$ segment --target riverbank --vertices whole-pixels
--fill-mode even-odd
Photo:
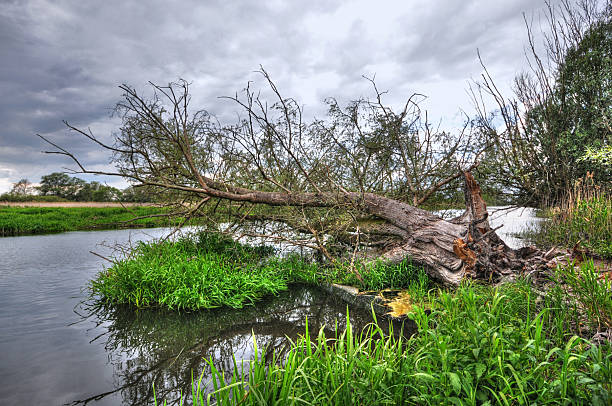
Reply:
[[[195,404],[207,404],[212,398],[217,404],[289,402],[297,397],[307,403],[336,404],[350,401],[362,404],[535,404],[581,403],[586,404],[610,404],[612,376],[612,279],[597,263],[583,257],[580,263],[568,263],[497,286],[487,286],[468,281],[453,290],[443,288],[428,280],[423,270],[408,263],[397,266],[378,264],[374,266],[323,265],[306,262],[297,257],[277,258],[268,249],[248,247],[217,236],[199,234],[182,240],[142,245],[131,258],[117,263],[99,276],[92,286],[94,293],[109,303],[126,303],[136,307],[167,307],[184,310],[224,306],[240,307],[297,282],[320,286],[332,282],[349,284],[364,290],[402,289],[397,301],[389,309],[392,316],[407,317],[417,324],[417,333],[405,339],[382,333],[378,328],[388,322],[382,318],[364,334],[356,334],[350,329],[321,334],[313,340],[307,332],[276,357],[255,355],[243,365],[237,362],[230,368],[212,361],[192,393]],[[593,239],[610,241],[597,227]],[[593,221],[572,226],[579,231]],[[600,218],[591,213],[590,219]]]
[[[333,405],[338,404],[432,404],[481,405],[490,404],[582,404],[605,405],[611,402],[612,358],[610,343],[594,344],[573,334],[567,327],[569,306],[562,303],[542,303],[528,280],[496,287],[482,286],[466,283],[453,292],[437,290],[430,292],[428,299],[429,307],[415,306],[409,315],[417,325],[417,332],[406,339],[382,332],[378,322],[365,332],[354,331],[350,328],[330,334],[320,331],[313,340],[307,332],[292,344],[285,355],[270,359],[257,352],[252,360],[240,362],[234,358],[233,374],[209,360],[206,375],[212,374],[210,381],[199,380],[194,384],[193,404],[228,404],[293,404],[297,398],[305,404]]]
[[[125,207],[115,204],[108,203],[44,202],[35,202],[31,207],[29,203],[12,203],[8,205],[0,204],[0,237],[23,235],[59,233],[57,232],[133,228],[169,227],[176,224],[180,219],[169,220],[165,217],[145,217],[163,214],[166,209],[155,206],[144,206],[139,204]]]
[[[7,201],[0,201],[0,207],[4,206],[9,207],[61,207],[65,208],[84,207],[106,208],[111,207],[115,207],[119,208],[124,207],[153,207],[157,206],[153,203],[110,202],[83,202],[61,201]]]
[[[601,277],[593,262],[585,261],[577,268],[570,264],[551,271],[545,293],[528,277],[498,286],[486,286],[467,281],[455,290],[445,289],[429,281],[422,269],[411,265],[360,267],[358,276],[352,267],[338,265],[329,267],[303,261],[298,257],[276,258],[268,248],[246,246],[218,236],[201,233],[175,241],[140,245],[131,258],[118,262],[100,275],[92,284],[93,292],[107,303],[122,303],[137,307],[164,307],[183,310],[209,308],[221,306],[240,307],[250,304],[267,294],[285,290],[292,283],[318,285],[335,282],[358,286],[360,291],[399,288],[403,290],[393,309],[401,317],[409,317],[417,326],[417,333],[405,339],[382,333],[379,328],[388,322],[384,318],[363,334],[347,330],[321,334],[314,340],[307,332],[277,356],[255,356],[243,366],[238,362],[228,369],[210,360],[205,381],[195,382],[194,404],[206,404],[212,399],[218,404],[288,402],[297,397],[308,403],[342,404],[350,399],[360,404],[438,404],[442,403],[493,404],[555,404],[575,401],[592,404],[609,404],[612,378],[612,347],[608,335],[612,322],[611,280]]]

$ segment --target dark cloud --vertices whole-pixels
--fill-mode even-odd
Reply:
[[[149,80],[163,84],[181,77],[193,81],[194,103],[222,116],[229,115],[234,107],[216,96],[232,94],[257,76],[252,72],[262,65],[268,70],[284,93],[303,101],[314,115],[323,112],[321,100],[332,95],[344,100],[367,94],[370,86],[360,75],[376,75],[383,88],[393,90],[389,97],[400,99],[414,91],[430,93],[429,107],[442,117],[454,114],[465,100],[465,82],[480,71],[476,58],[476,48],[480,48],[493,71],[504,81],[520,66],[524,33],[521,12],[533,14],[544,2],[525,0],[501,2],[475,1],[400,1],[389,3],[323,1],[296,2],[282,1],[149,1],[145,2],[107,1],[96,2],[31,0],[0,2],[0,124],[0,193],[22,176],[37,181],[41,175],[61,169],[68,161],[59,157],[39,154],[45,147],[36,132],[50,137],[84,156],[90,164],[104,167],[109,159],[81,139],[65,131],[62,119],[83,127],[91,127],[99,136],[108,137],[118,122],[109,118],[111,109],[120,95],[117,86],[123,82],[142,89]]]

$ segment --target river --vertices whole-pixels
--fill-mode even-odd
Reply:
[[[206,365],[204,358],[211,359],[217,367],[230,368],[232,352],[239,360],[253,358],[253,332],[260,348],[281,350],[288,338],[294,338],[303,331],[306,317],[312,332],[326,326],[328,334],[332,334],[331,326],[339,321],[341,329],[346,318],[347,305],[315,288],[297,287],[242,310],[222,309],[181,314],[155,310],[135,310],[118,307],[100,308],[88,299],[87,284],[108,263],[90,250],[106,257],[112,255],[111,245],[133,243],[158,237],[166,233],[164,229],[76,232],[38,236],[8,237],[0,239],[0,386],[0,405],[45,404],[145,405],[153,403],[153,382],[158,400],[166,399],[168,404],[191,391],[192,373],[197,378]],[[494,218],[493,224],[503,223],[510,232],[517,232],[532,219],[532,211],[514,211]],[[351,323],[358,327],[371,322],[371,316],[366,312],[351,308]],[[520,243],[502,232],[501,236],[514,246]]]

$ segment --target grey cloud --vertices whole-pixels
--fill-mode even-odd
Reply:
[[[407,83],[419,91],[419,84],[439,78],[458,81],[457,89],[463,89],[466,79],[479,70],[476,60],[475,47],[482,47],[497,67],[514,60],[522,53],[521,41],[513,36],[523,34],[521,11],[529,12],[544,3],[519,0],[500,3],[471,1],[401,1],[377,4],[368,1],[348,2],[316,0],[307,2],[195,1],[119,1],[87,2],[72,0],[31,0],[0,3],[0,124],[0,178],[7,179],[18,173],[35,181],[42,175],[61,168],[67,161],[60,157],[39,154],[45,147],[36,132],[50,137],[86,157],[91,165],[106,165],[104,154],[90,153],[92,146],[65,130],[62,120],[98,131],[98,135],[108,137],[117,122],[109,119],[110,110],[120,95],[118,84],[127,83],[142,90],[149,80],[163,84],[181,77],[193,82],[194,105],[224,117],[233,117],[235,106],[216,98],[240,90],[248,80],[259,79],[254,72],[261,64],[270,72],[284,94],[307,100],[312,114],[319,114],[325,109],[321,102],[328,95],[348,100],[369,93],[369,85],[360,75],[377,73],[385,88],[404,89]]]

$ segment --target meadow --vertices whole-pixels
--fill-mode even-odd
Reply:
[[[164,217],[154,217],[128,221],[134,218],[159,214],[164,212],[164,208],[149,206],[115,207],[30,207],[0,206],[0,237],[34,234],[44,234],[71,231],[147,227],[160,227],[176,225],[180,219],[170,220]]]

